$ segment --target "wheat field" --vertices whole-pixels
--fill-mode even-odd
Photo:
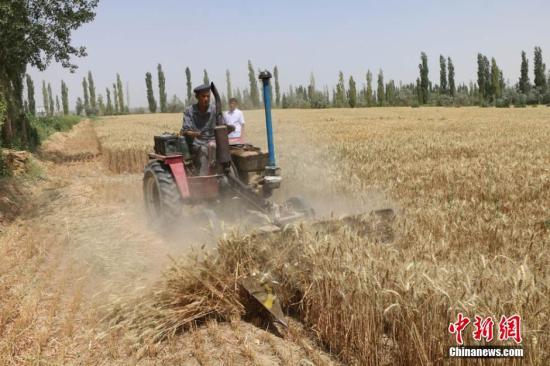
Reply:
[[[550,240],[550,107],[523,109],[439,108],[405,108],[309,110],[273,110],[277,154],[284,178],[285,193],[307,193],[319,205],[337,206],[338,202],[351,199],[357,208],[369,208],[370,192],[397,210],[396,239],[391,245],[380,245],[345,230],[320,237],[306,226],[269,241],[269,247],[280,255],[265,256],[265,241],[248,236],[233,236],[220,242],[217,254],[204,260],[223,268],[216,278],[227,276],[230,283],[238,276],[262,267],[275,275],[282,281],[284,305],[290,310],[297,293],[302,296],[299,307],[292,312],[314,332],[319,342],[346,363],[363,364],[395,363],[404,364],[442,363],[453,340],[447,329],[459,311],[471,317],[520,314],[522,318],[526,364],[543,364],[548,357],[548,325]],[[105,163],[113,172],[140,172],[146,160],[146,154],[152,147],[152,135],[165,131],[178,131],[182,115],[160,114],[104,118],[95,125]],[[265,146],[263,111],[246,111],[246,138],[257,145]],[[157,314],[135,320],[142,328],[155,327]],[[288,258],[296,258],[298,269],[288,270]],[[201,270],[179,263],[202,279]],[[173,284],[167,282],[165,295],[174,291]],[[466,344],[475,344],[470,333],[465,335]],[[154,300],[149,299],[149,309],[154,308]]]
[[[20,187],[27,193],[30,209],[0,230],[0,364],[116,364],[339,365],[449,364],[448,347],[457,343],[447,329],[460,312],[472,319],[476,315],[495,318],[495,338],[500,316],[521,315],[524,359],[506,359],[496,363],[543,365],[548,358],[548,334],[550,214],[550,107],[514,109],[453,108],[394,108],[273,111],[277,159],[283,176],[282,188],[272,198],[277,201],[299,194],[310,202],[320,218],[387,207],[395,209],[394,241],[384,244],[337,221],[323,229],[306,222],[290,226],[284,232],[265,236],[227,226],[220,236],[207,227],[192,227],[185,219],[174,233],[160,233],[147,225],[142,202],[142,171],[155,134],[179,130],[181,114],[117,116],[82,122],[67,133],[53,135],[34,162],[42,173]],[[278,337],[260,319],[250,318],[237,282],[252,273],[266,273],[279,283],[277,291],[290,327]],[[245,139],[265,149],[264,111],[246,111]],[[463,334],[466,344],[476,345],[471,326]],[[484,363],[480,360],[455,360],[454,364]]]

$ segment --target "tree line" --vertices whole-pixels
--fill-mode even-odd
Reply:
[[[455,78],[455,68],[451,57],[439,56],[439,81],[430,81],[429,72],[428,56],[422,51],[418,65],[419,73],[415,83],[398,83],[391,79],[386,82],[383,70],[379,70],[375,82],[373,73],[369,70],[366,72],[362,88],[357,88],[357,81],[351,76],[346,80],[342,71],[338,72],[338,83],[330,90],[325,86],[322,90],[316,87],[314,75],[311,73],[308,85],[289,86],[288,90],[282,94],[281,103],[277,101],[274,105],[284,108],[317,108],[407,106],[433,105],[438,106],[486,106],[507,107],[511,105],[519,106],[543,104],[550,104],[550,73],[547,74],[540,47],[535,47],[533,67],[534,71],[534,83],[529,82],[529,65],[525,51],[521,53],[521,71],[519,80],[514,84],[505,81],[504,74],[494,57],[490,59],[481,53],[477,54],[477,82],[457,84]]]
[[[477,80],[466,84],[456,84],[455,79],[456,71],[451,57],[440,55],[439,60],[439,80],[430,80],[428,56],[421,52],[418,68],[418,76],[414,82],[406,83],[392,79],[387,80],[382,69],[375,74],[369,70],[361,78],[345,77],[341,70],[338,74],[337,84],[333,87],[317,87],[313,73],[306,85],[289,86],[287,91],[281,91],[279,80],[279,70],[277,66],[273,67],[273,106],[280,108],[376,107],[391,106],[449,105],[475,105],[505,107],[511,105],[550,104],[550,77],[547,73],[540,47],[535,47],[533,58],[533,76],[531,80],[529,70],[530,64],[525,52],[521,53],[520,79],[515,84],[505,80],[503,71],[495,58],[477,54]],[[71,45],[71,32],[94,19],[98,0],[54,0],[45,2],[36,0],[16,0],[1,6],[0,20],[0,110],[1,146],[15,146],[23,148],[33,148],[38,142],[36,127],[37,104],[35,100],[35,84],[27,73],[27,67],[32,66],[43,72],[53,59],[72,72],[77,68],[71,58],[86,56],[86,48]],[[75,114],[98,115],[130,113],[128,90],[125,95],[121,78],[118,73],[113,83],[105,88],[105,94],[97,93],[91,70],[82,81],[82,95],[77,98],[74,110]],[[158,105],[154,91],[153,75],[149,72],[145,76],[149,112],[178,112],[193,101],[190,67],[185,68],[185,88],[186,96],[183,101],[175,95],[169,100],[166,91],[166,77],[161,65],[157,65]],[[223,94],[224,102],[233,97],[238,99],[243,109],[261,107],[262,91],[253,64],[249,60],[247,66],[249,85],[245,88],[233,88],[230,70],[226,71],[227,90]],[[65,82],[61,81],[61,95],[53,95],[51,84],[44,81],[42,85],[43,113],[49,115],[71,113],[69,105],[69,91]],[[209,82],[207,70],[203,70],[203,82]]]

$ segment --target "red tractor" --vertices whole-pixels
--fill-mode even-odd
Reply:
[[[268,153],[263,152],[258,148],[248,144],[229,144],[228,127],[223,122],[222,110],[220,97],[215,85],[211,82],[211,89],[215,99],[217,115],[215,131],[216,153],[216,165],[211,167],[208,175],[198,175],[198,170],[194,165],[190,147],[190,142],[186,137],[175,134],[165,134],[154,137],[154,153],[149,154],[150,160],[144,169],[143,188],[146,210],[151,221],[157,224],[173,223],[181,216],[184,205],[189,205],[220,201],[227,197],[237,197],[255,211],[259,211],[268,217],[272,225],[280,226],[290,221],[312,214],[312,210],[299,198],[292,198],[282,205],[275,204],[267,200],[271,195],[273,190],[279,188],[282,180],[275,159],[271,113],[269,81],[271,77],[270,72],[264,71],[260,75],[263,85],[268,147]]]

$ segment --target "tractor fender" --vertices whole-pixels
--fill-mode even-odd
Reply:
[[[183,161],[180,155],[173,157],[166,157],[165,162],[169,167],[171,171],[177,186],[183,199],[190,197],[190,193],[186,174]]]

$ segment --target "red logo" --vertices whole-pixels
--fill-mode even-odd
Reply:
[[[458,319],[456,323],[452,323],[450,324],[448,329],[451,334],[455,334],[456,336],[456,342],[461,345],[463,344],[462,332],[467,326],[470,322],[469,318],[464,318],[462,313],[458,313]]]
[[[499,340],[504,340],[513,339],[516,343],[520,344],[522,340],[521,333],[521,317],[516,314],[507,318],[503,315],[499,323]]]
[[[498,325],[498,339],[504,341],[512,339],[518,344],[522,343],[521,328],[521,315],[515,314],[508,317],[502,316]],[[474,330],[472,334],[474,340],[480,342],[483,340],[490,343],[494,338],[494,328],[495,322],[491,316],[484,318],[475,314],[474,322],[473,320]],[[462,345],[463,343],[463,333],[471,322],[469,318],[464,317],[462,313],[458,313],[457,320],[458,321],[449,323],[448,331],[455,336],[457,344]]]
[[[483,337],[487,342],[493,341],[493,330],[494,322],[491,316],[484,319],[477,315],[476,314],[474,325],[475,329],[473,333],[473,338],[477,341],[481,341]]]

